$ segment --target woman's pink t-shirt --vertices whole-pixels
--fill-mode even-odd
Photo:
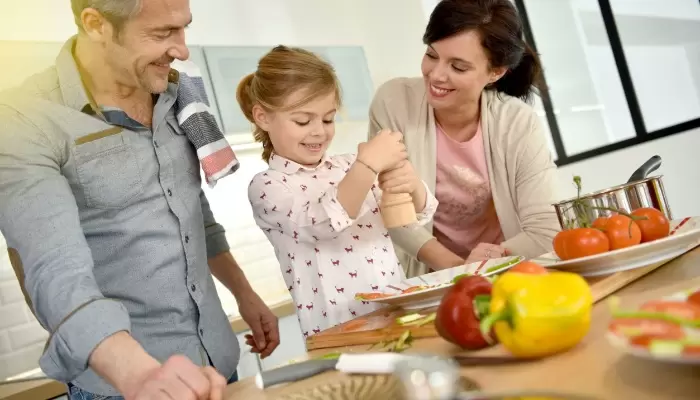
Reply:
[[[493,201],[486,162],[481,125],[479,125],[475,136],[467,142],[458,142],[451,138],[437,125],[436,130],[437,163],[435,196],[439,202],[434,218],[434,234],[438,241],[459,256],[466,258],[474,247],[480,243],[500,244],[504,239]]]

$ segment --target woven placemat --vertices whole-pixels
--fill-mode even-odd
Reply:
[[[403,390],[400,381],[392,375],[352,375],[345,377],[339,378],[307,390],[282,396],[275,399],[277,400],[388,400],[403,400]],[[476,390],[480,387],[475,382],[467,378],[460,377],[460,388],[465,391]]]

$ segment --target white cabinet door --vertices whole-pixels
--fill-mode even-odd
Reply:
[[[239,379],[244,379],[250,377],[254,377],[260,370],[259,361],[257,355],[250,352],[250,347],[245,342],[245,335],[250,333],[250,330],[237,334],[238,342],[241,350],[239,364],[237,370]]]
[[[287,364],[292,360],[304,357],[307,351],[299,323],[295,314],[293,314],[279,319],[280,344],[276,350],[267,358],[261,361],[263,370],[266,370]]]

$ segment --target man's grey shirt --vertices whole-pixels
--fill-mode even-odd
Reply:
[[[174,354],[183,354],[199,365],[209,365],[209,359],[221,374],[229,378],[236,370],[240,348],[217,295],[206,258],[229,250],[223,227],[216,223],[201,186],[200,169],[196,152],[178,125],[173,108],[177,94],[177,73],[172,73],[167,91],[157,97],[151,129],[137,123],[120,110],[97,107],[87,96],[72,54],[74,38],[68,41],[59,55],[55,66],[29,79],[21,88],[0,95],[0,229],[9,247],[17,250],[24,268],[24,284],[39,322],[52,334],[39,364],[49,377],[73,384],[95,394],[118,395],[117,391],[87,366],[89,355],[102,340],[119,331],[128,331],[151,355],[162,362]]]

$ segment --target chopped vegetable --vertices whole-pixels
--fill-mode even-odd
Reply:
[[[388,341],[382,341],[378,343],[371,345],[368,350],[378,347],[385,350],[389,352],[401,352],[405,350],[410,348],[413,340],[410,330],[407,330],[402,333],[400,337],[396,339]]]
[[[641,342],[656,339],[681,339],[686,336],[684,331],[681,326],[671,322],[660,320],[654,320],[639,318],[616,318],[611,321],[608,330],[618,335],[629,338],[638,337]]]
[[[537,357],[549,355],[570,349],[581,341],[590,328],[591,310],[593,301],[590,286],[579,274],[555,271],[547,274],[539,275],[506,272],[494,283],[489,310],[490,314],[483,319],[480,325],[482,334],[486,337],[493,327],[498,340],[516,357]]]
[[[403,289],[401,293],[404,294],[411,293],[427,289],[430,286],[426,286],[418,285],[419,286],[414,286],[404,289]]]
[[[487,268],[486,273],[490,273],[518,263],[522,261],[524,257],[518,257],[503,263]]]
[[[394,294],[390,294],[378,292],[374,292],[372,293],[356,293],[354,299],[360,301],[364,300],[365,301],[378,299],[383,298],[392,297],[393,295]]]
[[[460,279],[465,278],[463,277],[473,276],[473,274],[467,273],[463,273],[465,274],[460,274],[454,277],[451,281],[452,285],[453,284],[457,283]]]
[[[620,310],[617,306],[619,303],[619,299],[613,297],[610,301],[612,316],[616,319],[633,319],[656,320],[664,321],[681,326],[694,327],[700,327],[700,310],[695,304],[684,302],[658,301],[646,303],[639,311],[628,311]]]
[[[331,352],[317,357],[314,359],[327,359],[325,360],[337,359],[340,357],[341,353],[339,352]]]
[[[414,325],[418,326],[422,326],[435,320],[435,312],[427,315],[423,315],[419,313],[414,313],[407,315],[403,316],[396,319],[396,322],[401,325],[408,326],[412,326]]]
[[[435,326],[438,334],[446,340],[465,349],[475,350],[489,346],[489,341],[483,335],[478,322],[488,311],[488,307],[492,286],[491,282],[482,276],[469,276],[461,279],[444,294],[436,313]]]
[[[415,313],[411,314],[405,315],[396,319],[396,322],[401,325],[405,325],[406,324],[420,319],[424,317],[424,316],[418,313]]]

